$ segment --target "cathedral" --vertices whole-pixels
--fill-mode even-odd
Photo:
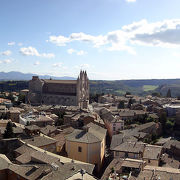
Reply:
[[[28,103],[32,105],[43,105],[41,104],[50,105],[55,105],[74,106],[78,106],[81,108],[87,108],[89,103],[89,82],[86,71],[81,71],[79,76],[78,76],[77,80],[59,80],[45,79],[41,79],[40,80],[38,76],[33,76],[29,83]]]

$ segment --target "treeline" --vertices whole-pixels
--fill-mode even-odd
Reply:
[[[28,89],[28,81],[3,81],[1,82],[0,83],[0,92],[2,92],[6,91],[11,92],[15,91],[18,92],[23,89]]]

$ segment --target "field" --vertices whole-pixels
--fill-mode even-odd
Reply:
[[[127,92],[126,91],[122,90],[116,90],[115,92],[119,94],[119,95],[123,95]]]
[[[155,85],[144,85],[143,88],[144,91],[152,91],[156,89],[157,88],[159,87]]]

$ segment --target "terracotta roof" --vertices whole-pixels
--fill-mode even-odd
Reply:
[[[95,123],[89,123],[86,128],[88,129],[86,130],[82,130],[76,129],[70,134],[66,136],[65,137],[66,140],[78,142],[87,143],[93,143],[102,141],[105,138],[106,134],[106,129],[103,128],[99,126],[94,124]]]
[[[100,142],[102,141],[91,133],[84,130],[81,130],[75,129],[72,133],[66,136],[65,137],[66,140],[71,141],[85,143],[91,143]]]
[[[77,84],[77,80],[52,80],[44,79],[42,80],[46,83],[54,83],[57,84],[55,83],[64,84]]]
[[[16,152],[20,154],[23,154],[27,152],[33,152],[33,149],[30,147],[26,145],[23,145],[18,148],[14,150]]]
[[[39,151],[35,151],[31,153],[32,162],[34,158],[34,160],[38,160],[38,162],[41,161],[39,162],[50,164],[54,163],[58,161],[59,161],[59,159],[55,157],[48,155],[45,151],[44,153]]]
[[[49,180],[49,179],[53,180],[57,180],[62,179],[60,180],[65,180],[69,178],[70,179],[75,179],[71,177],[75,176],[74,175],[78,173],[81,169],[85,170],[86,173],[88,173],[92,174],[92,166],[90,166],[86,164],[82,164],[74,163],[73,162],[62,164],[61,162],[57,162],[55,163],[57,167],[58,167],[56,171],[54,171],[41,179],[44,180]]]
[[[118,146],[124,142],[130,141],[133,142],[137,142],[137,139],[135,137],[131,136],[125,136],[122,134],[116,134],[118,135],[113,135],[112,137],[111,144],[110,148],[111,150]]]
[[[157,179],[159,178],[161,180],[176,180],[180,179],[180,171],[179,169],[169,168],[161,167],[149,166],[145,166],[144,170],[140,172],[140,173],[137,178],[137,180],[148,180]]]
[[[126,158],[122,163],[122,166],[125,167],[136,168],[140,168],[142,164],[145,164],[145,161],[141,160],[133,159]]]
[[[41,128],[41,130],[40,130],[43,134],[48,135],[48,134],[53,132],[57,130],[57,127],[48,125],[45,127]]]
[[[46,136],[35,136],[32,138],[28,139],[24,139],[23,141],[34,146],[39,147],[45,146],[51,144],[53,144],[57,142],[55,139],[44,137]]]
[[[107,180],[108,179],[110,174],[112,170],[113,167],[115,171],[119,171],[119,170],[121,167],[123,160],[124,159],[118,158],[114,158],[108,166],[104,172],[101,178],[101,180]]]
[[[25,152],[25,153],[17,157],[16,160],[17,161],[22,164],[26,164],[31,162],[31,157],[30,152]]]
[[[162,146],[150,145],[146,145],[143,156],[143,158],[147,159],[158,160],[160,158],[162,151]]]
[[[46,168],[45,168],[42,166],[26,165],[19,165],[13,164],[11,165],[10,165],[8,169],[14,172],[20,176],[28,180],[34,180],[39,178]]]
[[[25,129],[27,129],[31,131],[36,130],[41,130],[39,129],[41,128],[36,125],[28,125],[30,126],[25,126]]]
[[[127,152],[138,153],[143,153],[145,145],[143,144],[145,143],[135,142],[125,142],[116,147],[111,150],[116,151]]]

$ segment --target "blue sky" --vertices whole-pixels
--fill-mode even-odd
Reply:
[[[0,0],[0,71],[18,71],[28,73],[47,74],[57,76],[72,76],[76,77],[81,69],[87,70],[90,79],[105,79],[110,80],[125,79],[180,78],[180,13],[179,9],[180,5],[180,0],[81,0]]]

